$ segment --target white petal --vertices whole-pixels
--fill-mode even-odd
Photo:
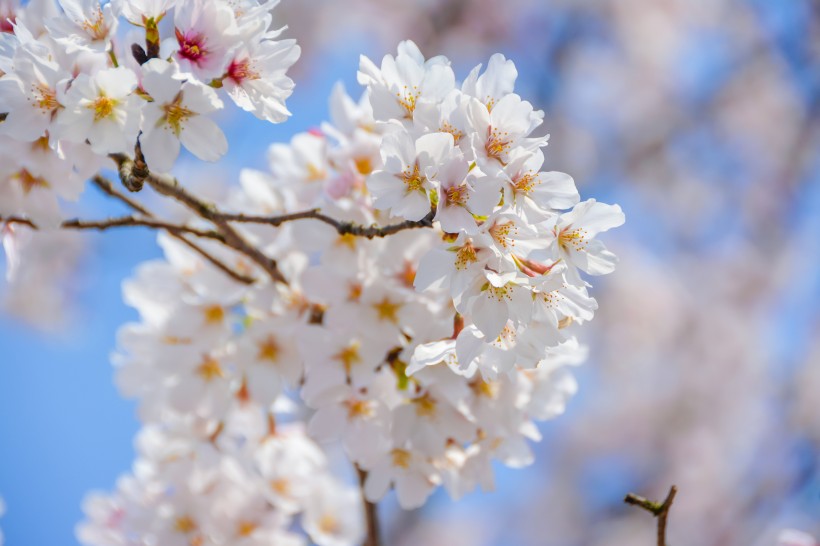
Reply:
[[[180,148],[180,142],[172,131],[168,130],[163,127],[158,127],[143,134],[140,140],[141,148],[149,168],[156,171],[166,173],[171,170],[179,154]]]
[[[207,161],[216,161],[222,157],[227,151],[228,145],[225,135],[214,121],[204,116],[199,115],[188,119],[182,129],[180,136],[180,140],[185,147],[192,153],[200,159]]]
[[[319,409],[311,419],[308,429],[308,433],[317,440],[321,442],[328,442],[340,438],[345,429],[345,414],[342,408],[334,405],[330,405]]]
[[[495,340],[499,335],[508,321],[509,315],[509,311],[506,304],[484,293],[476,297],[471,310],[470,317],[475,325],[484,335],[487,340]]]
[[[182,85],[180,81],[174,78],[176,71],[174,64],[161,59],[153,59],[142,65],[142,87],[158,104],[170,103],[178,93]]]
[[[415,141],[415,150],[419,158],[420,166],[424,168],[433,167],[437,169],[441,166],[445,159],[453,150],[453,136],[448,133],[442,133],[438,132],[424,135]]]
[[[390,476],[387,471],[386,464],[384,464],[371,470],[368,474],[365,484],[365,496],[369,502],[378,503],[387,491],[391,481]]]

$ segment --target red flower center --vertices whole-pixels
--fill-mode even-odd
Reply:
[[[13,25],[16,19],[16,14],[12,11],[4,12],[0,11],[0,32],[10,33],[14,33],[14,29]]]
[[[204,36],[197,33],[183,33],[176,29],[175,32],[179,45],[179,55],[184,58],[198,64],[208,53]]]
[[[251,80],[256,80],[260,78],[259,73],[255,71],[249,59],[245,59],[243,60],[236,60],[232,61],[227,70],[227,78],[233,80],[236,84],[241,85],[244,81]]]

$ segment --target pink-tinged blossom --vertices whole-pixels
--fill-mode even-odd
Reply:
[[[257,117],[275,123],[281,123],[289,117],[290,113],[285,105],[285,100],[292,94],[294,83],[285,73],[298,60],[301,51],[294,40],[281,40],[266,39],[247,42],[232,56],[221,83],[233,101],[243,109],[252,113]]]
[[[181,81],[177,76],[176,65],[156,58],[143,65],[142,86],[154,101],[143,106],[142,133],[140,141],[146,161],[150,167],[160,172],[170,172],[178,156],[181,144],[197,157],[205,161],[216,161],[227,152],[228,145],[224,133],[207,115],[222,108],[223,104],[214,90],[194,80]]]
[[[19,0],[0,0],[0,32],[12,34],[14,33],[14,24],[16,20],[18,11],[21,7]]]
[[[190,73],[202,82],[207,83],[224,75],[230,63],[232,51],[241,44],[242,40],[233,10],[226,4],[220,1],[191,0],[178,3],[174,16],[175,34],[178,46],[174,56],[183,73]]]

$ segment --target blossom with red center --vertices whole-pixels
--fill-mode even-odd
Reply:
[[[275,123],[283,122],[291,115],[285,105],[285,99],[290,96],[294,85],[292,80],[286,75],[286,71],[296,62],[300,55],[300,49],[293,40],[278,40],[267,39],[258,42],[252,41],[235,53],[228,67],[222,84],[236,104],[245,110],[251,112],[259,118]]]
[[[16,20],[16,12],[13,5],[4,4],[0,4],[0,32],[10,33],[14,33],[14,24]]]
[[[238,29],[234,11],[225,3],[199,0],[180,3],[176,8],[174,19],[175,32],[178,48],[175,55],[182,72],[191,72],[199,81],[208,82],[224,77],[231,60],[230,54],[244,41]]]
[[[190,31],[184,34],[176,28],[175,33],[179,46],[178,56],[197,64],[209,54],[205,38],[201,33],[197,33]]]

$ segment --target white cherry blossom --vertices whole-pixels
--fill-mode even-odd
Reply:
[[[374,197],[374,207],[381,209],[389,209],[395,215],[411,220],[419,220],[430,212],[430,199],[428,192],[434,188],[433,180],[436,180],[443,167],[453,153],[453,140],[451,135],[444,133],[431,133],[414,140],[408,132],[396,131],[385,136],[381,150],[384,170],[374,172],[368,179],[367,184]]]
[[[221,108],[223,104],[214,90],[193,80],[181,81],[177,76],[175,64],[158,59],[150,61],[143,66],[142,87],[154,100],[143,107],[142,134],[140,141],[148,166],[162,172],[170,171],[179,153],[181,143],[197,157],[206,161],[215,161],[226,153],[228,145],[224,133],[207,115]]]
[[[134,73],[128,69],[122,67],[99,71],[93,77],[82,73],[74,81],[71,87],[65,94],[63,102],[65,106],[58,118],[59,124],[66,126],[61,132],[64,138],[77,141],[88,140],[94,152],[101,155],[112,153],[128,153],[132,151],[139,131],[142,100],[132,93],[137,88],[137,79]]]
[[[448,60],[441,56],[425,60],[417,46],[411,40],[399,43],[397,56],[386,55],[382,60],[381,67],[377,67],[370,59],[361,56],[358,77],[359,84],[368,86],[371,94],[370,99],[375,118],[380,121],[397,120],[412,120],[417,103],[421,101],[438,102],[455,87],[455,77]]]
[[[110,2],[103,4],[98,0],[57,0],[63,10],[65,17],[56,17],[45,23],[55,41],[65,47],[68,53],[86,50],[95,51],[106,50],[111,47],[111,41],[117,32],[119,12],[119,2]]]
[[[0,126],[0,134],[8,135],[15,139],[31,142],[41,138],[52,125],[56,115],[62,107],[58,98],[66,88],[70,75],[68,71],[52,59],[48,48],[39,44],[28,46],[21,46],[16,49],[13,59],[13,72],[0,77],[0,102],[7,113],[7,118]]]
[[[571,266],[568,272],[569,280],[575,284],[583,283],[576,272],[576,268],[591,275],[604,275],[612,272],[618,260],[595,235],[623,224],[626,219],[619,205],[609,205],[590,199],[576,205],[572,210],[557,217],[548,224],[550,241],[549,256],[555,259],[563,259]]]

